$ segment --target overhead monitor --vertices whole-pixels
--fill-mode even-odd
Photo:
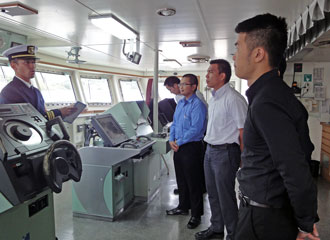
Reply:
[[[129,139],[118,123],[111,114],[104,114],[93,117],[92,116],[91,122],[93,126],[96,130],[104,142],[104,146],[109,147],[113,147],[118,145],[128,140]]]
[[[137,52],[133,52],[129,54],[128,53],[127,58],[128,60],[136,64],[139,64],[141,59],[142,55]]]

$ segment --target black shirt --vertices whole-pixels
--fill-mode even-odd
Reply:
[[[247,117],[244,128],[243,139],[244,149],[242,155],[242,167],[237,176],[240,185],[240,189],[242,193],[251,199],[259,203],[266,204],[275,207],[282,207],[288,204],[292,206],[298,226],[303,230],[308,232],[312,232],[314,223],[317,215],[317,191],[311,175],[307,159],[309,159],[314,147],[310,140],[307,119],[308,115],[304,107],[293,94],[291,89],[277,75],[277,70],[273,70],[264,74],[256,81],[252,84],[246,93],[249,101],[249,107]]]

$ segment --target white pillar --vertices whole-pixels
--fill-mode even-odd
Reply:
[[[158,44],[155,48],[154,67],[153,87],[153,125],[154,133],[157,134],[158,132],[158,71],[159,57]]]

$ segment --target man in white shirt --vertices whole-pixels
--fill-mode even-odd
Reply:
[[[204,140],[207,144],[207,147],[204,160],[204,166],[206,186],[212,215],[211,218],[211,225],[208,229],[195,234],[195,239],[222,239],[224,236],[224,227],[226,227],[227,233],[227,240],[233,240],[238,217],[238,210],[235,191],[235,177],[240,164],[240,154],[243,147],[242,142],[243,129],[247,111],[247,103],[243,96],[230,86],[229,82],[231,75],[231,66],[226,60],[218,59],[210,62],[206,77],[207,86],[213,88],[212,97],[209,102],[207,131]]]

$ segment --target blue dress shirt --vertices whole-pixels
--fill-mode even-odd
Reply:
[[[206,128],[206,117],[207,111],[206,107],[202,101],[194,94],[187,100],[184,98],[179,101],[174,114],[174,119],[170,129],[170,136],[169,141],[176,141],[177,146],[180,146],[189,142],[199,141],[203,139]]]

